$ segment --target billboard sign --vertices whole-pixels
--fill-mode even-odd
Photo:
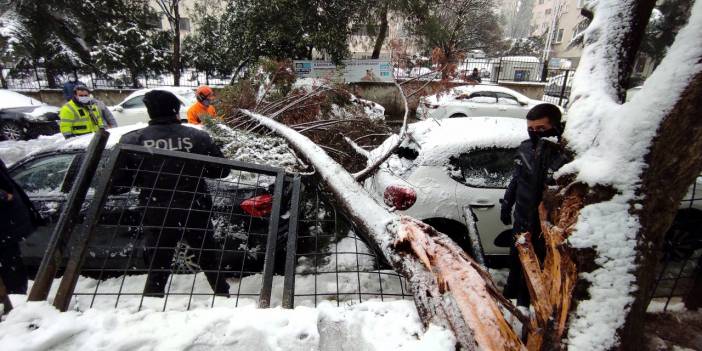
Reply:
[[[334,81],[346,83],[363,82],[393,82],[392,67],[389,61],[385,60],[347,60],[343,61],[343,66],[337,66],[329,61],[303,60],[295,60],[293,63],[295,74],[300,78],[313,78],[328,79]]]

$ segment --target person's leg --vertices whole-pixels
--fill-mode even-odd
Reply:
[[[19,243],[13,242],[15,243],[9,243],[4,246],[0,247],[0,275],[6,288],[8,294],[27,294],[28,279],[25,267],[22,260]]]
[[[225,277],[220,270],[219,264],[221,252],[221,245],[216,242],[212,236],[212,227],[208,226],[209,218],[209,213],[193,211],[190,215],[186,237],[189,244],[195,254],[195,261],[199,263],[213,291],[219,295],[229,295],[229,285],[226,281]]]
[[[151,229],[146,231],[145,236],[145,242],[146,246],[144,258],[146,267],[148,271],[147,279],[143,295],[161,297],[164,295],[165,289],[170,273],[175,247],[178,240],[178,234],[168,229],[159,230],[157,229]]]

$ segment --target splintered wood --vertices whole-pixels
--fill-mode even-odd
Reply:
[[[397,238],[393,246],[410,248],[412,252],[429,271],[433,272],[439,288],[438,294],[452,297],[447,301],[454,301],[460,311],[466,325],[472,332],[478,350],[527,350],[519,338],[506,321],[491,291],[495,291],[492,282],[486,272],[478,265],[459,247],[453,241],[444,238],[430,226],[408,217],[402,217]],[[451,306],[436,306],[437,309],[450,309]],[[445,299],[438,303],[446,304]]]
[[[539,213],[545,244],[545,256],[542,268],[533,247],[531,233],[522,233],[517,236],[516,244],[535,313],[531,323],[532,327],[528,335],[527,348],[531,350],[540,350],[547,343],[549,348],[558,347],[565,331],[568,314],[572,301],[572,294],[577,278],[577,271],[575,263],[572,258],[572,253],[563,245],[565,240],[570,234],[582,204],[582,198],[573,194],[565,199],[559,212],[554,218],[560,219],[555,226],[549,221],[547,211],[543,204],[539,207]]]

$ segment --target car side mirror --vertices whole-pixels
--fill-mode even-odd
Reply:
[[[117,112],[123,112],[123,107],[118,105],[119,106],[115,106],[114,110]]]

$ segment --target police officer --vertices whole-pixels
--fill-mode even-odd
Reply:
[[[149,270],[144,294],[148,296],[163,296],[170,272],[174,254],[181,242],[185,241],[194,250],[195,260],[204,270],[210,286],[217,295],[228,296],[229,286],[222,275],[217,273],[219,266],[221,248],[212,237],[209,215],[212,210],[212,203],[204,177],[222,177],[227,175],[223,169],[208,167],[188,161],[171,161],[147,156],[140,160],[126,158],[130,169],[139,169],[138,173],[117,173],[113,185],[130,184],[141,188],[139,201],[145,211],[144,222],[139,224],[144,228],[146,248],[145,263]],[[126,134],[120,138],[120,143],[201,154],[216,157],[224,156],[206,132],[179,124],[180,100],[168,91],[154,90],[145,94],[144,101],[150,118],[149,126]]]
[[[93,99],[90,95],[90,91],[85,85],[76,85],[74,88],[74,95],[67,103],[63,105],[59,113],[60,121],[60,131],[66,138],[91,133],[105,127],[105,125],[100,107],[93,103]]]
[[[33,232],[36,226],[43,224],[42,219],[23,190],[10,176],[4,163],[0,159],[0,276],[9,294],[25,294],[27,289],[27,274],[21,258],[20,243],[23,239]]]
[[[538,258],[542,260],[545,254],[545,244],[542,236],[538,211],[538,207],[542,200],[542,194],[545,186],[553,182],[553,173],[569,160],[560,144],[553,142],[560,138],[562,131],[560,109],[555,105],[544,103],[533,107],[526,116],[529,139],[522,142],[518,149],[515,165],[511,180],[505,194],[504,199],[500,200],[501,206],[501,221],[506,225],[512,224],[512,210],[514,206],[514,214],[513,235],[529,232]],[[505,297],[517,299],[517,304],[521,306],[528,306],[530,300],[526,283],[523,277],[521,264],[518,254],[513,244],[510,254],[510,271],[504,293]]]

